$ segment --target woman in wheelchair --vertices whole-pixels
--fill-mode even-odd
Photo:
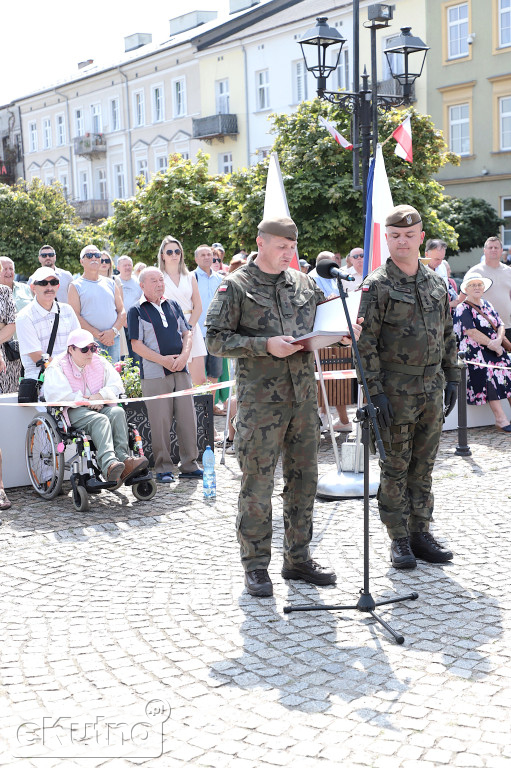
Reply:
[[[67,352],[56,357],[46,369],[44,379],[44,395],[47,402],[83,402],[87,404],[67,408],[67,418],[72,426],[85,432],[91,437],[96,447],[96,459],[103,477],[108,481],[117,481],[119,485],[129,480],[148,466],[148,458],[130,456],[128,429],[124,410],[114,402],[110,405],[94,404],[98,400],[117,400],[124,390],[121,378],[112,365],[104,358],[97,354],[97,347],[90,332],[83,329],[71,331],[67,340]]]

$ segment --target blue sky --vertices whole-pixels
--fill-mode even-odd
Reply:
[[[8,3],[2,2],[2,43],[0,47],[0,105],[76,75],[78,62],[92,58],[99,64],[110,63],[124,54],[124,37],[136,32],[151,32],[154,42],[161,42],[168,38],[168,19],[196,9],[228,13],[229,0],[129,0],[87,0],[80,2],[65,0],[20,0]]]

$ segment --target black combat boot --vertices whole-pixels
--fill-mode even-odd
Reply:
[[[245,585],[250,595],[260,597],[269,597],[273,595],[273,586],[267,570],[260,568],[245,572]]]
[[[453,553],[443,547],[438,543],[430,532],[410,532],[410,545],[414,555],[418,558],[431,563],[442,563],[447,562],[453,559]]]
[[[411,569],[416,568],[417,564],[413,553],[410,547],[410,542],[408,537],[403,537],[392,540],[390,552],[392,565],[397,569]]]
[[[332,585],[336,583],[336,577],[335,573],[324,568],[312,559],[305,562],[292,564],[284,563],[282,570],[282,577],[285,579],[300,580],[320,586]]]

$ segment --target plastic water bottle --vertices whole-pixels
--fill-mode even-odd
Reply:
[[[203,454],[202,460],[204,473],[203,474],[203,491],[205,499],[212,499],[216,498],[216,485],[215,462],[214,452],[208,444]]]

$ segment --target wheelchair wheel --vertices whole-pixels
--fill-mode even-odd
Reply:
[[[55,420],[50,414],[42,413],[31,421],[27,429],[26,444],[26,461],[29,478],[33,487],[38,494],[48,500],[52,499],[60,493],[63,481],[65,465],[64,453],[59,453],[56,448],[62,439],[58,431]]]
[[[145,480],[132,486],[132,491],[135,498],[142,501],[152,499],[156,493],[157,489],[157,483],[153,480]]]
[[[72,494],[73,504],[75,508],[78,512],[82,512],[89,509],[89,498],[88,494],[86,490],[83,486],[76,486]]]

